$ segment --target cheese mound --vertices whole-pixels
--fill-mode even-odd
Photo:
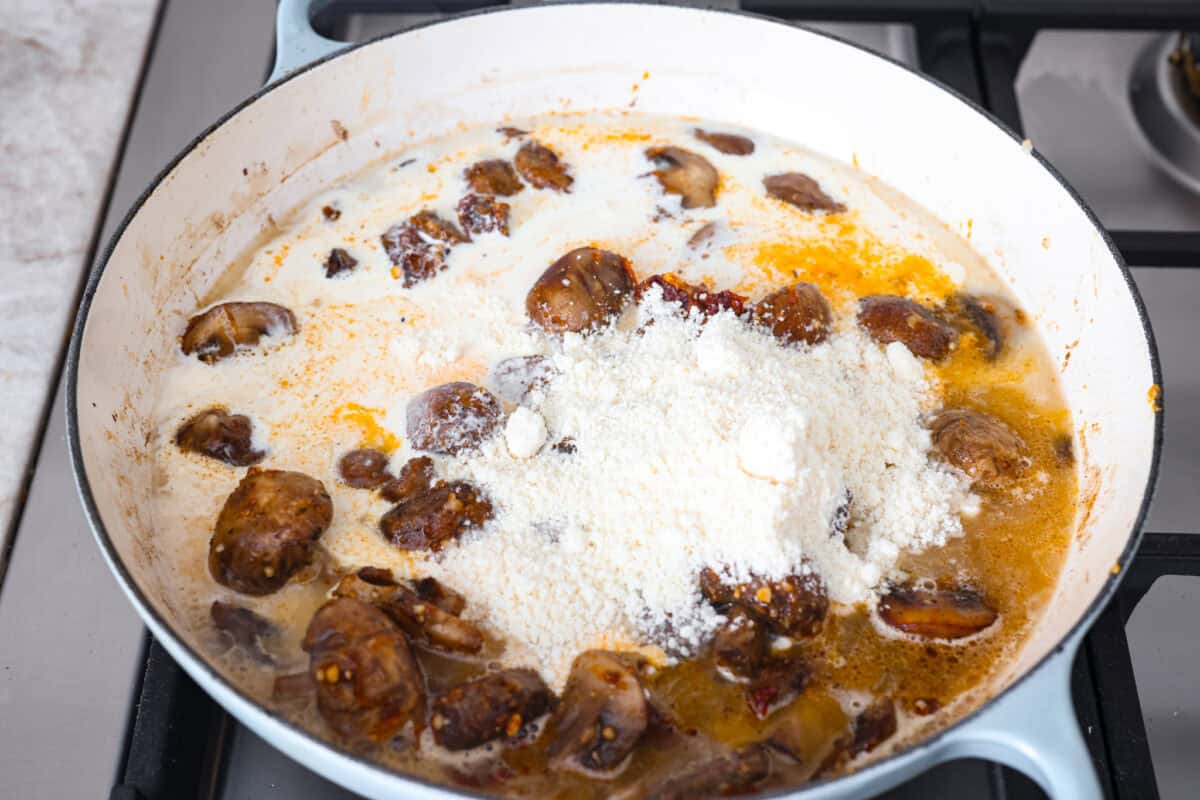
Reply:
[[[699,595],[697,575],[705,567],[726,567],[736,581],[816,571],[836,603],[865,602],[893,570],[899,553],[937,546],[962,533],[959,512],[970,503],[965,476],[929,457],[930,437],[920,418],[936,403],[936,393],[913,356],[872,343],[848,318],[826,342],[813,347],[785,345],[726,311],[709,318],[685,315],[654,289],[620,326],[545,344],[557,374],[544,388],[532,392],[504,435],[443,465],[449,477],[471,480],[486,490],[496,509],[494,520],[440,555],[437,572],[469,594],[475,611],[509,641],[507,659],[536,667],[552,685],[562,685],[573,657],[587,647],[657,645],[667,653],[692,653],[722,620]],[[574,449],[549,446],[570,437]]]

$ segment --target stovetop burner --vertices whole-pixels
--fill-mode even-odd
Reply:
[[[1139,128],[1146,141],[1151,156],[1164,171],[1189,189],[1200,193],[1200,68],[1196,61],[1196,54],[1200,47],[1200,35],[1179,33],[1166,35],[1147,44],[1136,64],[1129,84],[1129,97]]]

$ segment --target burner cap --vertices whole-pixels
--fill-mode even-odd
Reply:
[[[1200,192],[1200,65],[1196,62],[1200,54],[1200,36],[1180,33],[1166,35],[1151,42],[1138,57],[1130,80],[1129,95],[1135,119],[1155,162],[1172,177],[1193,191]]]

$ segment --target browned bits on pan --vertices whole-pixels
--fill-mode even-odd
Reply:
[[[273,623],[251,610],[237,605],[217,600],[210,606],[210,617],[216,629],[229,638],[231,644],[239,648],[254,660],[264,664],[273,664],[275,660],[266,649],[265,642],[276,637],[279,631]]]
[[[895,629],[929,639],[958,639],[978,633],[993,624],[999,615],[979,594],[966,589],[946,590],[934,590],[909,587],[896,587],[880,599],[878,607],[880,618],[887,624]]]
[[[382,235],[381,240],[391,262],[403,271],[403,285],[407,288],[432,277],[446,268],[446,259],[452,246],[469,241],[468,237],[453,224],[440,218],[437,214],[428,210],[423,210],[404,223],[392,226]]]
[[[605,324],[620,313],[634,292],[634,282],[629,262],[620,255],[594,247],[582,247],[571,251],[554,262],[538,279],[526,296],[526,309],[531,321],[549,332],[581,332]]]
[[[245,594],[266,595],[278,590],[298,571],[311,563],[316,543],[332,520],[332,502],[322,483],[302,473],[252,468],[227,499],[217,519],[209,551],[209,570],[217,582]]]
[[[720,575],[711,569],[706,569],[700,573],[701,594],[718,608],[730,605],[741,608],[763,622],[776,634],[793,637],[813,636],[819,631],[828,611],[829,601],[823,581],[816,573],[793,575],[774,581],[757,578],[741,584],[731,585],[723,581]]]
[[[507,140],[518,138],[528,135],[529,131],[510,126],[504,126],[497,129],[497,132],[501,133],[505,138]]]
[[[551,149],[535,141],[530,141],[521,146],[514,159],[516,169],[529,184],[538,189],[549,189],[560,192],[568,192],[574,180],[568,173],[566,165],[562,163],[558,155]]]
[[[393,477],[388,473],[389,456],[382,451],[372,448],[360,448],[346,453],[339,459],[338,470],[341,481],[345,484],[354,488],[367,489],[378,489]]]
[[[552,699],[550,691],[537,673],[529,669],[506,669],[464,683],[435,698],[432,702],[430,724],[435,741],[447,750],[456,751],[470,749],[500,738],[514,739],[519,737],[528,722],[538,718],[548,710]]]
[[[957,294],[947,299],[941,314],[961,331],[974,333],[978,338],[980,348],[986,360],[993,361],[1000,355],[1004,346],[1004,338],[996,312],[996,302],[966,294]]]
[[[483,195],[511,196],[521,191],[524,187],[512,165],[503,159],[491,159],[478,162],[468,167],[464,172],[464,178],[473,192]]]
[[[545,391],[558,372],[551,360],[541,355],[507,358],[497,363],[493,368],[491,377],[501,398],[510,402],[518,404],[523,403],[534,391]]]
[[[574,454],[577,450],[577,446],[573,437],[565,437],[554,444],[552,448],[555,452],[566,455]]]
[[[498,232],[505,236],[509,235],[509,222],[510,206],[489,195],[468,194],[458,202],[457,212],[460,223],[469,235],[478,235],[493,232]]]
[[[936,317],[930,310],[910,299],[894,295],[874,295],[860,298],[857,316],[857,323],[876,341],[885,344],[896,341],[901,342],[916,356],[937,360],[946,357],[957,337],[957,332],[953,327]]]
[[[1024,443],[1020,437],[1001,421],[989,415],[967,408],[953,408],[940,411],[931,419],[930,427],[933,443],[946,462],[964,471],[977,484],[988,487],[1000,487],[1018,476],[1025,468]]]
[[[360,743],[382,743],[397,735],[410,721],[419,727],[423,721],[424,689],[422,677],[403,634],[383,612],[369,604],[349,598],[336,598],[325,603],[312,618],[301,646],[310,655],[310,672],[316,685],[318,711],[333,730],[350,741]]]
[[[822,211],[820,212],[838,213],[846,210],[845,206],[831,197],[822,190],[819,183],[809,176],[798,172],[789,172],[764,177],[763,183],[767,193],[771,196],[806,212]]]
[[[700,155],[679,147],[650,147],[646,152],[646,157],[660,167],[653,172],[666,194],[680,195],[683,209],[714,207],[716,203],[716,193],[719,182],[719,174],[712,164]]]
[[[492,515],[492,505],[486,496],[471,484],[461,480],[438,484],[427,492],[405,501],[386,513],[380,520],[382,534],[397,547],[407,550],[440,550],[448,543],[469,529],[481,527]]]
[[[874,702],[860,713],[855,720],[853,734],[848,750],[849,755],[853,757],[871,751],[892,737],[897,732],[897,720],[894,703],[890,698],[883,698]]]
[[[1073,441],[1073,436],[1069,433],[1065,433],[1054,436],[1053,445],[1053,450],[1056,464],[1061,467],[1069,467],[1073,465],[1075,460]]]
[[[815,345],[825,341],[831,331],[832,315],[828,302],[816,286],[806,282],[799,282],[767,295],[754,306],[753,317],[756,323],[768,329],[777,339],[786,344],[801,343]]]
[[[331,222],[337,221],[340,217],[342,212],[339,208],[333,205],[324,205],[321,210],[322,215],[325,220]]]
[[[397,503],[404,502],[428,491],[434,482],[433,461],[427,455],[411,459],[404,464],[398,476],[384,484],[381,489],[381,495],[388,501]]]
[[[548,752],[552,761],[591,771],[605,771],[618,767],[632,751],[648,724],[648,706],[636,670],[619,654],[604,651],[592,650],[580,654],[574,661],[562,699],[551,721],[553,733]]]
[[[175,436],[175,442],[181,449],[201,454],[233,466],[248,466],[259,463],[265,457],[265,453],[254,448],[252,442],[253,431],[250,419],[246,415],[230,414],[225,408],[213,407],[200,412],[181,425]]]
[[[212,363],[237,351],[257,345],[263,336],[278,337],[291,336],[297,329],[295,318],[290,310],[282,306],[266,302],[228,302],[213,307],[189,320],[181,341],[182,350],[187,355],[195,355],[205,363]]]
[[[756,147],[752,140],[744,136],[726,133],[710,132],[698,128],[693,131],[696,138],[708,144],[723,154],[741,156],[752,155]]]
[[[717,228],[717,224],[711,221],[706,223],[696,230],[688,240],[686,245],[691,249],[698,249],[707,244],[715,235]]]
[[[650,787],[644,796],[656,800],[693,800],[700,798],[720,797],[748,794],[754,791],[757,784],[769,777],[771,768],[770,760],[764,746],[753,744],[731,753],[713,756],[686,764],[681,771]]]
[[[420,450],[447,455],[455,455],[474,448],[494,434],[501,424],[502,411],[498,401],[488,390],[467,382],[453,382],[434,387],[413,398],[406,407],[406,433],[413,447]]]
[[[460,618],[457,613],[424,598],[412,587],[394,580],[389,571],[365,567],[357,573],[345,576],[334,589],[333,596],[351,598],[377,606],[401,628],[413,643],[441,650],[459,653],[476,654],[483,648],[484,636],[477,626]],[[444,591],[448,599],[457,599],[459,612],[465,603],[462,598],[434,581],[437,588]]]
[[[679,304],[686,310],[698,309],[706,318],[726,309],[738,315],[744,312],[747,298],[727,290],[718,292],[710,291],[706,287],[690,284],[674,273],[651,276],[639,284],[636,290],[636,295],[639,300],[653,287],[660,287],[664,301]]]
[[[324,265],[325,269],[325,277],[332,278],[342,273],[353,271],[359,262],[344,249],[340,248],[333,248],[326,260]]]
[[[912,713],[921,716],[927,716],[936,713],[941,707],[941,703],[937,698],[924,697],[920,697],[912,700],[909,706]]]

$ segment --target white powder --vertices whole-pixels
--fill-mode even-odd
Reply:
[[[654,292],[622,326],[588,336],[567,335],[558,347],[545,345],[558,373],[541,397],[540,415],[518,408],[505,431],[475,454],[448,461],[445,471],[483,486],[496,506],[495,520],[441,555],[438,568],[452,585],[469,589],[475,610],[509,640],[513,659],[535,666],[554,685],[561,685],[574,655],[592,645],[659,644],[669,652],[694,650],[721,620],[700,599],[696,575],[705,566],[727,566],[735,578],[781,577],[810,567],[823,577],[834,602],[865,602],[902,552],[939,545],[962,531],[957,512],[969,495],[963,476],[929,458],[930,438],[919,417],[936,400],[918,362],[875,345],[850,324],[817,348],[786,347],[725,311],[706,322],[682,316]],[[544,423],[554,441],[571,436],[576,450],[568,455],[543,447],[529,458],[534,428]],[[844,537],[832,529],[831,520],[850,496],[850,529]]]

